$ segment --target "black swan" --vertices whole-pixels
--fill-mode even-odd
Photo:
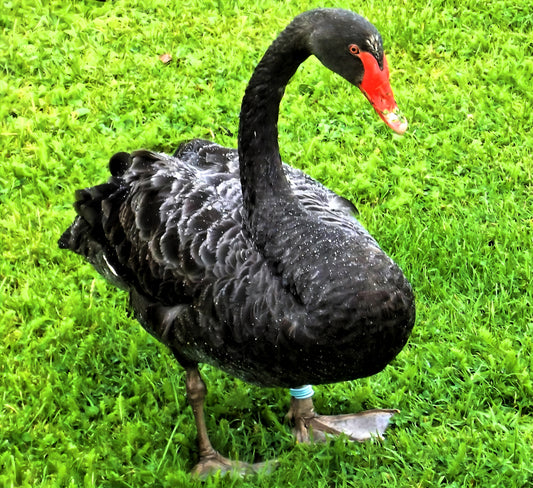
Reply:
[[[106,279],[129,291],[131,306],[142,325],[169,348],[186,371],[186,390],[197,424],[200,460],[194,471],[202,475],[218,469],[254,470],[258,466],[229,461],[213,449],[208,437],[202,408],[206,389],[196,366],[207,362],[234,376],[258,385],[291,388],[291,415],[299,441],[329,433],[343,432],[358,441],[383,432],[394,410],[376,410],[355,415],[321,417],[313,412],[311,384],[323,384],[365,377],[381,371],[405,346],[415,320],[414,294],[402,272],[353,216],[354,206],[298,170],[282,163],[279,152],[277,125],[279,106],[285,87],[300,64],[312,53],[327,67],[361,89],[385,123],[400,134],[408,127],[394,100],[380,34],[368,21],[353,12],[337,9],[317,9],[298,15],[271,45],[253,73],[242,102],[237,151],[198,139],[182,144],[173,156],[146,151],[114,154],[109,163],[111,176],[107,183],[77,191],[75,206],[78,216],[58,241],[60,246],[84,256]]]

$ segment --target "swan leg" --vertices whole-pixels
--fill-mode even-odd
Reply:
[[[198,369],[195,367],[187,369],[186,374],[186,388],[188,401],[193,411],[197,430],[199,453],[200,458],[198,464],[192,469],[192,474],[201,478],[205,478],[211,474],[218,472],[224,473],[231,471],[241,475],[256,473],[260,471],[267,472],[272,471],[276,466],[276,462],[268,462],[252,464],[237,461],[233,461],[223,456],[214,449],[208,436],[204,413],[204,402],[207,390],[206,386],[199,373]]]
[[[336,415],[318,415],[314,410],[312,396],[304,398],[296,398],[292,396],[291,405],[287,417],[294,422],[293,433],[299,443],[320,442],[326,440],[326,435],[337,435],[344,434],[351,440],[361,442],[374,438],[382,439],[391,417],[399,411],[395,409],[375,409],[354,414]]]

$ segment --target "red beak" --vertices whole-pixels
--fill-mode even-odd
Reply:
[[[398,134],[403,134],[407,129],[408,125],[407,121],[400,111],[395,101],[389,79],[389,71],[387,61],[384,54],[383,61],[383,69],[380,69],[377,61],[373,55],[367,52],[362,52],[358,55],[363,63],[365,73],[362,82],[359,86],[378,114],[389,127]]]

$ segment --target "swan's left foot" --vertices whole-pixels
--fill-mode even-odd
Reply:
[[[191,472],[192,475],[197,476],[202,479],[206,478],[210,475],[220,472],[222,474],[232,472],[240,476],[244,476],[261,472],[267,474],[272,472],[277,466],[277,462],[271,461],[251,464],[243,462],[230,460],[214,450],[211,453],[201,456],[198,463]]]
[[[307,443],[315,441],[324,441],[327,435],[337,435],[344,434],[351,440],[361,442],[374,438],[382,438],[392,416],[400,411],[393,409],[379,409],[366,411],[355,414],[337,415],[317,415],[314,411],[312,398],[299,399],[291,398],[291,406],[287,417],[293,420],[295,426],[293,432],[297,441]]]

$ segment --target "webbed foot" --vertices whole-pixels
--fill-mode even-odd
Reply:
[[[251,464],[238,461],[233,461],[223,456],[213,448],[208,436],[204,413],[204,401],[206,393],[206,387],[196,367],[192,367],[187,370],[186,387],[188,400],[192,408],[198,432],[198,442],[200,455],[200,459],[198,463],[193,469],[191,474],[199,477],[203,479],[218,472],[222,473],[233,472],[238,475],[245,475],[263,472],[267,474],[273,471],[277,466],[277,461],[269,461],[261,463]]]
[[[232,472],[239,476],[244,476],[252,474],[261,473],[270,474],[277,466],[277,461],[270,461],[251,464],[244,462],[230,460],[214,450],[212,452],[201,457],[198,463],[191,472],[191,474],[203,479],[218,472],[222,474]]]
[[[300,399],[292,398],[290,411],[287,416],[292,419],[295,425],[293,432],[298,442],[324,441],[327,435],[336,435],[345,434],[351,440],[361,442],[374,438],[382,438],[392,416],[400,411],[393,409],[378,409],[361,412],[356,414],[334,415],[317,415],[314,411],[312,398]]]

